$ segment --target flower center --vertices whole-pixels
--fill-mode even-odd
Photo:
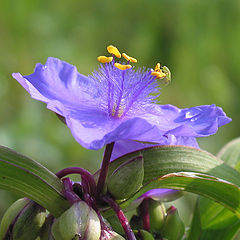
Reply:
[[[156,65],[155,69],[146,69],[144,68],[135,70],[135,68],[129,63],[137,63],[137,59],[129,56],[125,53],[121,54],[119,50],[112,45],[108,45],[107,50],[112,56],[99,56],[97,59],[101,64],[98,71],[95,71],[91,77],[100,84],[98,88],[100,97],[100,106],[108,112],[109,117],[114,118],[122,118],[132,111],[137,111],[142,108],[147,104],[154,102],[156,98],[152,93],[159,95],[158,87],[159,83],[168,83],[170,80],[170,72],[167,67],[161,67],[159,63]],[[124,58],[123,62],[116,62],[116,58]]]

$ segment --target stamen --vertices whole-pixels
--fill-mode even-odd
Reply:
[[[161,67],[160,63],[157,63],[154,70],[156,72],[160,72],[161,71],[160,67]]]
[[[150,73],[152,74],[151,75],[156,77],[157,78],[162,78],[166,77],[166,74],[161,71],[160,72],[154,71]]]
[[[110,63],[113,59],[113,57],[100,56],[96,59],[101,63]]]
[[[119,105],[121,106],[117,107],[117,103],[114,103],[112,111],[112,116],[115,117],[119,118],[122,117],[123,113],[124,115],[124,110],[123,106]],[[118,111],[116,114],[116,109]]]
[[[124,57],[127,61],[136,63],[137,61],[138,60],[134,58],[129,56],[125,53],[122,53],[122,57]]]
[[[107,51],[111,54],[115,55],[117,58],[121,58],[121,54],[118,49],[114,46],[113,45],[109,45],[107,48]]]
[[[119,63],[115,63],[114,66],[119,69],[122,70],[126,70],[132,68],[132,66],[128,64],[129,65],[124,65]]]

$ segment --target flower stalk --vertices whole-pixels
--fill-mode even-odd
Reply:
[[[73,191],[72,182],[70,178],[65,178],[63,179],[62,179],[64,186],[64,195],[72,205],[73,204],[76,202],[77,202],[81,200]]]
[[[111,143],[106,145],[106,146],[103,159],[102,164],[98,181],[97,186],[97,195],[99,198],[99,196],[102,192],[106,179],[108,170],[111,157],[111,156],[113,149],[114,146],[114,142]]]
[[[97,191],[96,188],[96,184],[94,179],[91,173],[86,170],[82,168],[76,167],[69,167],[71,168],[66,168],[56,173],[56,176],[60,178],[61,178],[67,175],[74,174],[80,174],[86,181],[89,185],[91,193],[92,196],[96,196]]]
[[[148,205],[149,203],[149,199],[147,198],[142,201],[144,202],[142,202],[140,207],[141,211],[141,215],[143,224],[143,228],[147,231],[150,231],[150,220],[149,209]]]
[[[127,218],[126,217],[123,212],[118,205],[113,199],[108,196],[103,196],[103,200],[108,203],[115,212],[123,228],[125,233],[128,240],[136,240],[136,238],[131,228]]]

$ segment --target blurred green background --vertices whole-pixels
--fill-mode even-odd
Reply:
[[[182,108],[213,103],[222,107],[233,122],[224,127],[215,135],[199,141],[202,148],[215,153],[228,141],[240,135],[239,125],[240,121],[239,101],[240,81],[240,1],[226,0],[124,0],[117,1],[109,0],[70,0],[66,1],[56,0],[2,0],[0,10],[0,103],[0,144],[14,149],[38,161],[55,172],[67,166],[80,166],[92,171],[97,170],[100,166],[102,151],[92,151],[84,149],[73,139],[68,128],[63,125],[52,112],[46,109],[45,104],[31,99],[29,95],[11,76],[11,72],[20,72],[26,75],[32,73],[36,62],[45,63],[47,57],[51,56],[59,58],[77,66],[79,72],[89,75],[97,66],[96,56],[106,54],[106,48],[107,44],[113,44],[130,55],[138,59],[138,66],[154,67],[157,61],[169,67],[173,75],[172,82],[169,86],[163,87],[160,99],[162,104],[170,103]],[[0,190],[0,219],[3,212],[17,196],[9,192]]]

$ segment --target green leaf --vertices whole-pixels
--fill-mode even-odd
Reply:
[[[228,227],[216,230],[206,230],[202,232],[200,237],[197,239],[202,240],[211,240],[215,239],[220,240],[239,240],[240,238],[240,221],[236,222],[236,223],[229,226]]]
[[[199,200],[197,200],[197,201],[189,232],[187,240],[210,240],[214,239],[223,240],[236,240],[240,239],[240,220],[226,227],[224,227],[220,229],[207,229],[203,230],[201,226],[201,222],[200,215],[201,213],[199,207]]]
[[[142,155],[144,159],[144,186],[134,195],[129,199],[121,204],[121,208],[126,208],[136,199],[148,190],[156,188],[169,188],[187,191],[202,195],[219,202],[240,216],[239,208],[240,194],[239,196],[240,177],[240,173],[224,163],[223,161],[204,151],[189,147],[177,146],[159,146],[161,147],[156,147],[144,149],[125,155],[112,162],[109,168],[109,175],[120,165],[129,159]],[[97,179],[98,174],[97,172],[96,177]],[[161,178],[158,176],[164,176]],[[111,214],[110,212],[105,214]]]
[[[152,181],[147,184],[136,193],[129,201],[134,200],[150,189],[161,188],[168,188],[186,191],[202,195],[219,202],[227,207],[240,217],[240,189],[235,185],[217,178],[203,174],[187,172],[180,172],[178,173],[172,173],[156,179]],[[123,205],[127,203],[126,201]]]
[[[199,199],[199,206],[201,214],[201,218],[202,228],[205,229],[218,229],[226,227],[233,224],[234,222],[238,221],[238,219],[234,213],[225,208],[219,204],[208,199],[201,197]]]
[[[33,200],[48,210],[57,217],[69,207],[67,200],[63,197],[62,193],[63,187],[61,180],[57,178],[55,174],[51,172],[36,162],[8,148],[0,146],[0,188],[20,193],[21,195],[29,198]]]
[[[189,234],[188,235],[187,240],[199,240],[200,238],[201,232],[202,232],[200,216],[199,205],[198,201],[196,201],[196,203],[192,219],[191,225],[189,230]]]
[[[201,218],[202,228],[205,229],[217,229],[224,228],[228,226],[233,225],[238,219],[232,212],[217,203],[205,198],[201,197],[199,197],[199,206],[201,214]],[[225,145],[220,151],[217,156],[223,160],[223,161],[229,165],[234,168],[240,163],[240,138],[238,138],[234,140]]]
[[[236,139],[231,141],[222,148],[218,154],[217,157],[221,158],[223,161],[229,165],[234,168],[239,164],[240,160],[240,138],[238,138]]]
[[[153,179],[163,175],[175,172],[195,172],[202,173],[214,176],[223,179],[240,186],[240,174],[235,170],[226,164],[220,159],[205,151],[194,148],[182,146],[159,146],[157,147],[147,148],[127,154],[111,162],[109,169],[108,176],[110,176],[114,170],[118,167],[123,163],[138,156],[143,156],[144,162],[144,179],[143,183],[147,183]],[[98,175],[96,173],[96,178]]]

